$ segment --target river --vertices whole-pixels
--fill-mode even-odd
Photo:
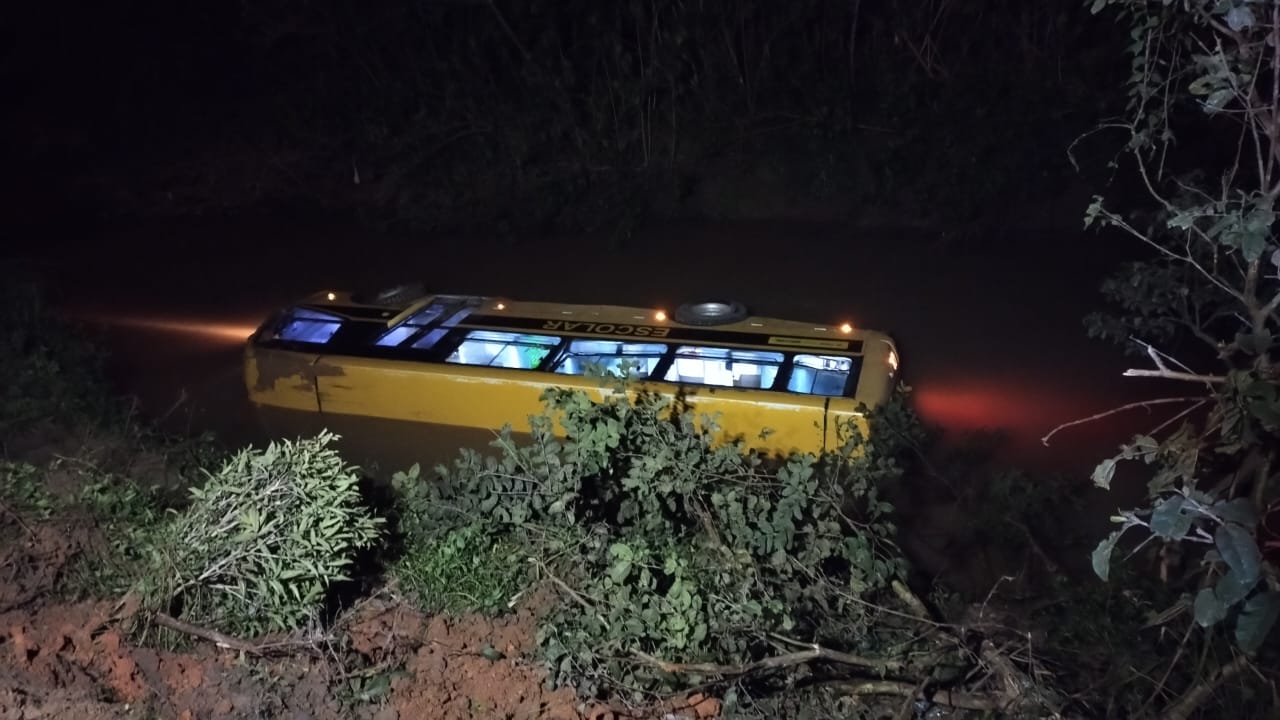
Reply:
[[[1000,458],[1032,469],[1061,471],[1084,480],[1099,457],[1153,419],[1125,416],[1064,430],[1047,448],[1039,438],[1061,423],[1151,395],[1153,387],[1120,377],[1129,360],[1113,346],[1086,337],[1081,317],[1102,304],[1097,288],[1104,274],[1132,250],[1093,233],[1014,230],[958,239],[919,229],[867,229],[836,222],[670,222],[647,227],[623,244],[587,237],[498,240],[381,234],[339,223],[239,220],[158,224],[46,243],[10,260],[42,275],[60,306],[103,331],[112,376],[123,390],[138,397],[141,411],[186,431],[212,430],[234,443],[254,440],[240,382],[239,354],[243,340],[269,311],[313,290],[422,281],[441,291],[496,294],[526,299],[671,307],[679,301],[708,297],[740,299],[758,314],[855,325],[887,331],[895,337],[920,413],[952,434],[995,429],[1007,436]]]

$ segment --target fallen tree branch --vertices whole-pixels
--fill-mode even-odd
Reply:
[[[923,693],[917,693],[917,686],[906,682],[887,680],[859,680],[835,683],[834,687],[847,694],[857,696],[880,695],[890,695],[902,697],[922,697],[932,703],[959,709],[993,712],[1006,708],[1010,703],[1006,699],[970,693],[955,692],[947,689],[939,689]]]
[[[895,595],[910,609],[917,619],[932,622],[931,614],[924,602],[903,583],[898,580],[891,581],[891,588]]]
[[[254,655],[262,655],[262,649],[254,644],[216,631],[190,624],[172,617],[162,612],[157,612],[153,617],[158,625],[211,642],[221,648],[230,649]]]
[[[1018,668],[1006,653],[989,640],[984,640],[980,652],[980,656],[985,664],[992,670],[995,678],[1005,690],[999,695],[1007,701],[1006,707],[1022,700],[1029,700],[1051,710],[1053,717],[1061,717],[1061,708],[1037,686],[1032,677]]]
[[[710,663],[677,663],[667,662],[639,651],[634,651],[633,655],[643,662],[672,674],[692,674],[730,676],[740,676],[764,670],[776,669],[805,664],[817,660],[822,660],[884,672],[901,669],[905,664],[899,660],[869,658],[833,650],[810,643],[807,650],[766,658],[748,663],[733,665]]]
[[[1167,708],[1161,716],[1162,720],[1187,720],[1212,694],[1221,684],[1239,674],[1249,667],[1249,655],[1239,655],[1234,660],[1218,669],[1213,675],[1191,688],[1173,704]]]
[[[910,720],[914,714],[914,699],[924,694],[924,690],[928,683],[929,678],[925,677],[916,686],[913,694],[904,697],[902,703],[894,717],[894,720]]]
[[[283,651],[302,648],[315,651],[315,643],[308,641],[297,641],[253,643],[210,629],[194,625],[175,618],[163,612],[156,612],[152,617],[156,624],[176,631],[214,643],[218,647],[257,656],[262,656],[273,650]]]
[[[597,618],[605,628],[609,628],[609,624],[602,614],[597,611],[595,606],[551,571],[541,560],[532,557],[527,560],[538,567],[553,583],[567,594],[582,607],[589,612],[595,613]]]

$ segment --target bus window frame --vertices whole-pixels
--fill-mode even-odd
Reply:
[[[664,378],[674,363],[678,348],[689,347],[712,349],[771,351],[777,352],[776,347],[702,343],[685,341],[681,343],[666,343],[667,349],[648,378],[637,378],[638,382],[661,383],[678,387],[682,385],[721,391],[777,392],[788,396],[822,398],[854,398],[866,365],[864,354],[821,353],[829,356],[849,358],[853,363],[841,395],[821,395],[797,392],[787,389],[798,355],[815,355],[812,351],[785,350],[773,383],[769,387],[748,388],[670,381]],[[563,359],[572,341],[580,339],[601,339],[593,335],[557,332],[527,333],[558,337],[560,342],[543,360],[537,368],[509,368],[489,366],[471,366],[447,362],[447,358],[466,340],[469,333],[477,330],[521,334],[514,329],[497,326],[467,326],[453,328],[428,351],[416,350],[412,352],[425,360],[447,366],[468,367],[484,367],[493,371],[540,372],[556,377],[584,377],[580,375],[561,374],[554,371],[555,365]]]
[[[664,347],[664,351],[657,356],[657,361],[654,365],[654,370],[644,377],[636,377],[636,381],[649,382],[662,379],[658,374],[659,370],[667,364],[671,356],[673,344],[659,339],[633,340],[625,340],[614,338],[603,338],[595,336],[580,336],[561,334],[562,342],[555,355],[546,365],[545,371],[553,375],[569,377],[583,377],[587,373],[560,373],[557,369],[561,364],[568,360],[574,343],[579,341],[596,342],[616,342],[620,344],[655,345],[660,345]],[[612,356],[624,360],[629,357],[644,358],[655,357],[651,354],[642,354],[633,356],[622,355]]]
[[[658,379],[672,384],[724,389],[729,390],[760,390],[773,391],[778,388],[777,380],[783,368],[791,363],[792,353],[774,348],[737,347],[719,344],[713,345],[686,342],[674,346],[670,353],[670,363]],[[680,359],[678,355],[683,351],[691,351],[705,350],[722,351],[728,356],[724,361],[728,363],[739,362],[754,364],[762,368],[772,365],[775,369],[772,381],[768,386],[746,387],[708,383],[687,382],[667,379],[673,364]],[[735,352],[767,354],[779,356],[777,361],[755,362],[732,358]],[[691,359],[720,360],[720,358],[698,358]]]
[[[558,377],[584,377],[555,371],[556,365],[564,360],[574,340],[602,340],[598,335],[555,331],[532,331],[497,325],[465,325],[466,318],[476,309],[470,305],[463,305],[452,312],[446,312],[394,346],[380,346],[375,343],[386,333],[406,323],[399,323],[389,328],[384,324],[362,319],[342,318],[340,327],[324,345],[288,341],[269,336],[276,332],[272,326],[285,319],[293,308],[279,312],[274,322],[269,321],[255,343],[263,347],[330,356],[345,356],[418,362],[446,366],[483,368],[493,371],[541,372],[549,375],[548,384],[555,384]],[[826,398],[855,398],[869,365],[865,353],[816,352],[806,349],[781,349],[765,345],[661,340],[656,339],[644,341],[667,346],[648,377],[636,377],[636,381],[721,391],[752,391],[775,392],[790,396]],[[700,383],[685,383],[665,379],[674,363],[679,350],[686,347],[732,351],[782,352],[783,358],[770,387],[746,388]],[[536,368],[512,368],[451,363],[447,360],[474,331],[550,336],[559,339]],[[852,366],[840,395],[821,395],[788,390],[799,355],[824,355],[851,359]],[[430,348],[416,348],[412,346],[428,334],[442,329],[445,333]]]

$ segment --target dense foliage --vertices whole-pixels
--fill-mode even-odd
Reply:
[[[1103,288],[1121,312],[1092,318],[1091,333],[1128,343],[1152,364],[1126,373],[1179,383],[1187,390],[1138,406],[1174,408],[1167,418],[1123,445],[1119,454],[1102,462],[1093,474],[1098,486],[1109,488],[1121,462],[1145,464],[1148,506],[1118,513],[1119,528],[1097,546],[1092,562],[1098,575],[1107,580],[1116,551],[1128,537],[1142,536],[1138,549],[1159,548],[1161,576],[1183,596],[1158,622],[1188,627],[1158,688],[1176,693],[1167,710],[1171,717],[1186,717],[1222,687],[1247,682],[1249,668],[1275,662],[1267,646],[1280,612],[1280,555],[1276,555],[1280,496],[1276,463],[1280,442],[1280,371],[1274,359],[1274,336],[1280,329],[1280,248],[1273,234],[1280,183],[1280,2],[1243,0],[1189,0],[1177,3],[1134,0],[1095,0],[1093,10],[1115,9],[1131,27],[1129,113],[1106,126],[1124,133],[1124,157],[1147,188],[1156,207],[1141,220],[1115,212],[1098,199],[1088,210],[1088,220],[1119,229],[1149,247],[1152,258],[1127,267]],[[1211,665],[1188,666],[1196,655],[1216,659]],[[1201,652],[1187,652],[1188,641],[1202,644]]]
[[[878,633],[869,601],[905,571],[894,545],[890,508],[880,497],[881,486],[899,476],[892,442],[851,434],[846,448],[820,457],[797,455],[775,463],[745,451],[744,442],[715,444],[708,419],[675,408],[668,397],[618,392],[594,403],[582,391],[550,390],[544,396],[548,412],[533,418],[531,441],[515,444],[508,429],[495,443],[496,456],[466,450],[452,467],[442,467],[443,484],[424,484],[414,471],[397,477],[410,512],[403,519],[410,534],[449,538],[460,526],[511,542],[508,564],[531,564],[565,592],[565,601],[542,621],[540,644],[554,678],[588,693],[664,688],[675,679],[659,667],[664,663],[712,662],[739,663],[758,659],[790,640],[860,648]],[[560,440],[552,430],[561,423],[567,437]]]

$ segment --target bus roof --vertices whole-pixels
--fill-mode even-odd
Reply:
[[[686,328],[710,335],[723,334],[780,335],[818,340],[843,341],[882,341],[893,347],[894,343],[886,333],[845,325],[831,325],[768,317],[749,316],[737,321],[706,325],[682,324],[673,319],[672,314],[663,309],[613,305],[578,304],[516,300],[494,296],[431,294],[387,304],[373,304],[354,300],[350,292],[317,292],[302,303],[348,316],[385,321],[388,326],[397,324],[434,301],[441,299],[451,299],[464,302],[475,309],[472,316],[462,323],[468,326],[487,325],[497,327],[535,329],[559,329],[573,333],[576,322],[597,327],[604,325]],[[548,326],[552,322],[561,322],[560,327]],[[596,334],[596,330],[588,329],[586,334]],[[371,310],[379,311],[371,317]]]

